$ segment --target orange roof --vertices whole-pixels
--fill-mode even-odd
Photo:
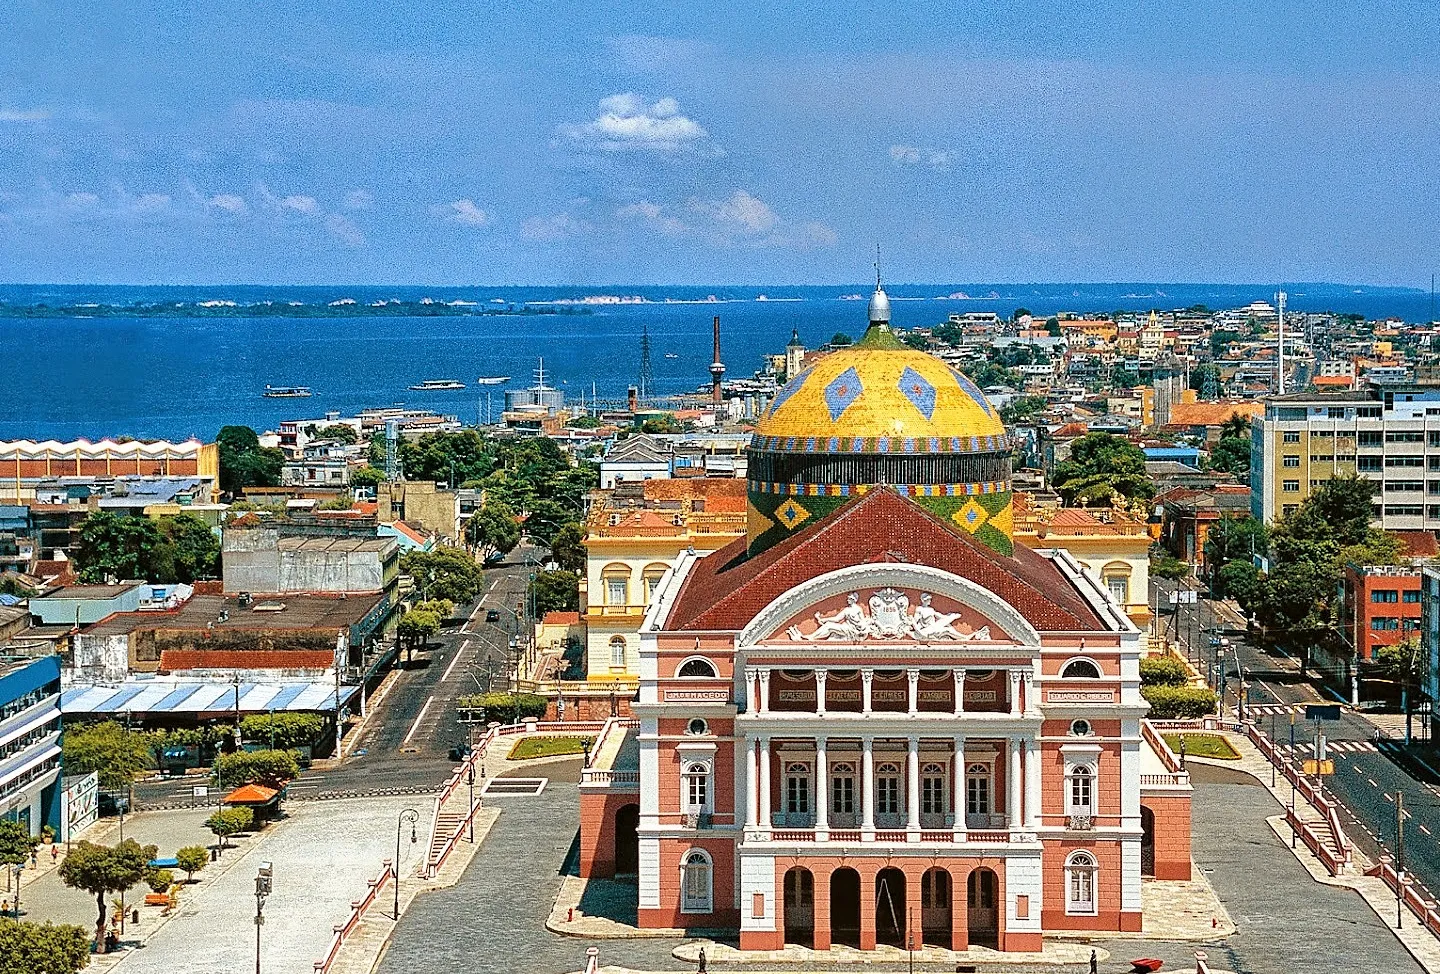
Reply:
[[[1088,427],[1085,423],[1072,422],[1061,427],[1054,435],[1057,437],[1078,437],[1088,434]]]
[[[705,510],[712,512],[730,512],[741,513],[746,510],[746,495],[747,481],[739,478],[698,477],[693,479],[652,479],[643,482],[644,496],[650,500],[705,500]]]
[[[580,613],[573,611],[549,611],[543,616],[542,625],[551,626],[565,626],[578,624],[580,620]]]
[[[1051,527],[1081,526],[1088,526],[1101,523],[1098,519],[1088,512],[1079,508],[1064,508],[1057,513],[1048,522]]]
[[[1264,409],[1263,403],[1257,402],[1239,401],[1241,402],[1179,402],[1171,405],[1168,426],[1189,426],[1220,427],[1234,415],[1250,418],[1263,415]]]
[[[1316,376],[1312,380],[1313,385],[1320,388],[1335,387],[1348,388],[1354,384],[1354,377],[1349,375],[1337,375],[1335,376]]]
[[[1440,546],[1433,532],[1421,530],[1402,530],[1390,532],[1399,538],[1402,549],[1401,553],[1404,558],[1425,558],[1440,555]]]
[[[159,670],[163,673],[205,668],[224,669],[326,669],[334,665],[334,654],[329,650],[167,650],[161,652]]]
[[[224,797],[223,804],[261,805],[270,803],[279,794],[278,790],[257,784],[248,784],[237,788]]]

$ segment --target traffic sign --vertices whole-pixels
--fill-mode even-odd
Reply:
[[[1341,716],[1341,708],[1339,704],[1323,705],[1312,705],[1305,706],[1305,717],[1309,720],[1322,721],[1339,721]]]
[[[1303,772],[1307,775],[1330,775],[1334,773],[1334,763],[1333,759],[1326,759],[1317,761],[1316,759],[1304,759],[1303,764]]]

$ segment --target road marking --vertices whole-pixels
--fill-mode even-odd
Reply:
[[[408,744],[418,729],[426,713],[433,702],[435,698],[432,694],[425,702],[406,736],[402,742],[402,747]]]
[[[1377,782],[1372,778],[1367,777],[1367,781],[1374,787],[1378,787]]]
[[[443,683],[449,679],[453,670],[460,660],[469,644],[467,639],[457,651],[451,662],[443,674],[440,682]]]
[[[1431,831],[1424,825],[1420,825],[1419,828],[1421,832],[1427,835],[1431,835]]]

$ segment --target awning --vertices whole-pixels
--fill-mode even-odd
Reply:
[[[127,713],[137,716],[168,714],[202,717],[212,717],[235,713],[235,685],[228,681],[220,682],[132,679],[122,684],[103,687],[70,686],[61,696],[61,712],[66,715]],[[240,709],[241,714],[274,711],[332,712],[335,708],[335,687],[333,679],[292,683],[247,683],[240,686]],[[359,693],[358,686],[342,686],[339,693],[342,705]],[[124,704],[116,708],[110,701],[122,695]]]

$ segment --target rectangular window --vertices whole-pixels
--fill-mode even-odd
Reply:
[[[1282,506],[1282,515],[1288,515],[1294,513],[1298,508],[1299,504],[1287,504]]]
[[[788,775],[786,781],[786,808],[787,814],[796,815],[808,814],[810,810],[810,779],[808,773]]]
[[[1297,455],[1285,455],[1282,462],[1284,467],[1289,468],[1300,467],[1300,457]]]
[[[1407,590],[1402,593],[1402,601],[1406,604],[1419,604],[1421,601],[1421,592],[1417,590]]]
[[[609,578],[607,582],[607,600],[609,605],[622,606],[626,604],[627,592],[627,584],[624,578]]]
[[[966,811],[968,815],[989,815],[991,810],[990,793],[990,778],[987,771],[976,772],[973,768],[967,776],[966,787]]]
[[[1070,777],[1069,802],[1069,814],[1092,815],[1094,810],[1093,801],[1093,773],[1087,768],[1076,768]]]
[[[898,777],[885,776],[876,779],[876,812],[884,814],[896,814],[900,812],[899,789],[899,781]]]
[[[1307,419],[1307,410],[1303,407],[1279,407],[1277,410],[1277,419],[1284,421],[1303,421]]]
[[[1318,463],[1323,462],[1328,463],[1334,461],[1334,456],[1327,454],[1312,454],[1310,458],[1312,463]]]
[[[832,811],[841,814],[849,814],[854,812],[854,801],[855,781],[853,777],[846,776],[832,778]]]
[[[1385,516],[1399,516],[1403,517],[1423,515],[1423,505],[1385,505],[1383,512]]]
[[[1384,488],[1386,492],[1419,492],[1424,489],[1424,485],[1422,481],[1389,481],[1385,483]]]
[[[1420,628],[1420,619],[1407,618],[1402,620],[1402,626],[1403,630],[1409,632],[1418,631]]]
[[[1440,431],[1432,430],[1428,432],[1428,445],[1431,447],[1435,447],[1440,448]],[[1430,410],[1427,410],[1427,414],[1430,414]]]
[[[701,812],[707,807],[707,777],[704,773],[693,772],[687,775],[687,812]]]
[[[1388,468],[1421,468],[1424,464],[1424,457],[1417,457],[1397,456],[1385,458],[1384,465]]]
[[[1345,407],[1328,407],[1327,412],[1327,417],[1331,419],[1341,419],[1345,418]]]
[[[1074,914],[1090,914],[1095,912],[1094,883],[1094,869],[1082,867],[1073,867],[1068,870],[1069,880],[1067,887],[1067,912]]]
[[[1123,607],[1129,603],[1129,578],[1125,576],[1117,576],[1113,575],[1106,578],[1106,583],[1108,591],[1117,604]]]
[[[1288,430],[1283,432],[1283,442],[1287,444],[1294,444],[1300,442],[1300,433],[1296,430]]]
[[[1395,430],[1385,432],[1384,441],[1387,443],[1420,443],[1424,442],[1424,433],[1419,431]]]
[[[1400,627],[1398,618],[1392,617],[1373,617],[1370,621],[1370,628],[1375,631],[1387,631],[1396,630]]]
[[[1357,442],[1360,447],[1377,447],[1383,445],[1384,437],[1382,431],[1367,431],[1363,430],[1357,432]]]
[[[1356,462],[1356,470],[1362,472],[1379,472],[1382,468],[1382,458],[1377,456],[1359,456]]]
[[[1300,488],[1300,481],[1297,479],[1291,479],[1282,481],[1282,491],[1287,492],[1298,492]]]
[[[1377,589],[1372,591],[1370,601],[1373,603],[1394,603],[1398,601],[1398,590]]]
[[[922,798],[921,811],[925,814],[945,814],[945,797],[946,793],[945,780],[944,776],[927,776],[922,779]]]

